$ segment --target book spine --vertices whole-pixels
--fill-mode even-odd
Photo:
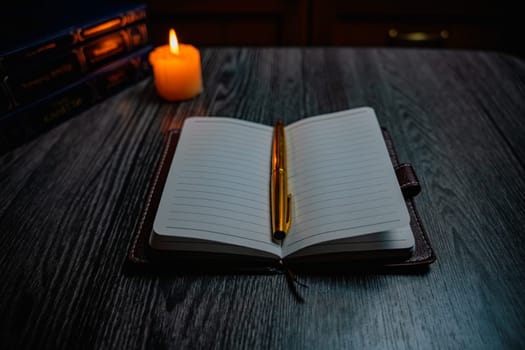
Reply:
[[[147,12],[146,5],[141,4],[134,8],[126,10],[91,21],[75,27],[70,27],[47,37],[37,40],[23,47],[15,48],[0,55],[0,63],[10,69],[34,63],[41,59],[45,59],[56,54],[58,52],[69,49],[74,46],[108,33],[141,21],[145,21],[147,17]]]
[[[5,90],[12,94],[9,110],[13,110],[34,100],[44,96],[78,79],[88,73],[110,62],[144,46],[148,43],[148,25],[144,22],[105,35],[53,58],[41,60],[40,64],[24,69],[7,71],[4,78]]]
[[[128,86],[141,80],[149,74],[150,68],[147,57],[152,48],[148,46],[117,61],[104,66],[78,81],[63,88],[59,91],[0,118],[0,155],[30,140],[98,102],[103,100]]]

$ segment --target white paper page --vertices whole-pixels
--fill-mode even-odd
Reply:
[[[283,257],[303,248],[322,242],[389,230],[409,226],[409,215],[400,190],[374,111],[366,107],[304,119],[286,127],[289,172],[289,188],[293,195],[292,226],[283,244]]]
[[[157,239],[155,243],[164,249],[178,251],[198,252],[205,253],[224,253],[236,255],[247,255],[251,257],[258,257],[276,259],[275,253],[249,248],[245,246],[240,246],[215,242],[204,240],[197,240],[190,238],[167,237],[166,239]]]
[[[269,175],[273,129],[272,127],[230,118],[193,117],[186,119],[169,173],[154,224],[154,230],[157,235],[163,235],[158,239],[165,242],[170,237],[184,237],[247,247],[265,251],[281,256],[281,246],[271,241],[269,210]]]
[[[291,257],[295,258],[312,255],[340,253],[368,251],[366,252],[381,251],[397,251],[393,255],[399,255],[401,251],[409,253],[415,242],[413,233],[410,227],[404,227],[387,231],[348,238],[320,243],[314,246],[308,247],[294,253]],[[380,255],[384,257],[389,253],[384,253]]]

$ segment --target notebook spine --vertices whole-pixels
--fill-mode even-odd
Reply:
[[[55,56],[40,60],[38,64],[27,67],[21,66],[11,70],[3,67],[2,90],[6,100],[4,113],[29,103],[77,80],[92,71],[131,52],[147,45],[148,41],[148,29],[145,21],[117,31],[106,34]]]
[[[15,111],[7,114],[0,118],[0,153],[4,153],[30,140],[66,120],[85,109],[149,75],[150,66],[146,57],[151,50],[151,46],[147,46],[125,57],[98,69],[90,74],[50,95]]]

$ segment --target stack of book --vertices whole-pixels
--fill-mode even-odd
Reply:
[[[62,8],[61,12],[55,11],[36,17],[44,20],[26,20],[20,30],[13,32],[11,27],[8,35],[3,35],[0,51],[0,152],[2,153],[27,141],[101,100],[148,75],[150,68],[146,57],[151,49],[148,36],[147,9],[143,3],[90,3],[89,9],[78,7]],[[16,11],[12,11],[11,23],[16,22]]]

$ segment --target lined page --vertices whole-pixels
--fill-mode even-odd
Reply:
[[[393,257],[401,255],[404,253],[410,253],[415,241],[414,236],[410,227],[404,227],[382,232],[362,235],[354,237],[324,242],[313,246],[307,247],[296,252],[290,256],[294,258],[312,255],[340,253],[357,252],[369,252],[367,256],[373,252],[382,252],[377,255],[384,257],[391,256]],[[385,253],[386,249],[390,254]]]
[[[269,210],[269,183],[271,148],[273,128],[255,123],[229,118],[221,118],[193,117],[186,120],[169,173],[154,224],[154,229],[158,242],[169,243],[171,238],[188,238],[207,241],[199,243],[203,250],[210,251],[210,242],[217,242],[261,250],[280,256],[281,250],[280,246],[271,240]],[[200,246],[180,244],[180,248]],[[220,243],[216,248],[221,249]]]
[[[289,170],[289,188],[293,195],[292,225],[283,246],[283,255],[285,256],[305,247],[323,242],[372,233],[391,230],[409,225],[409,217],[374,111],[370,108],[360,108],[352,110],[323,115],[302,120],[286,127]]]

